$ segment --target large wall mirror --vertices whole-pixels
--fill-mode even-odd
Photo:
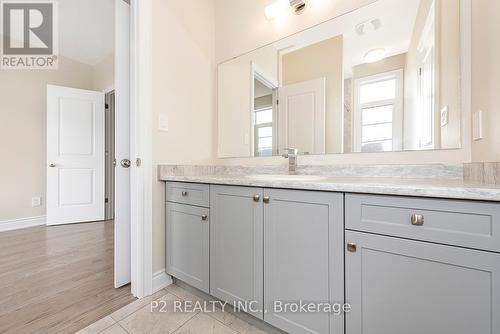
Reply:
[[[420,150],[456,149],[461,147],[461,57],[460,0],[379,0],[369,5],[221,64],[218,68],[218,157],[254,157],[280,155],[285,148],[297,148],[301,154],[326,154]]]

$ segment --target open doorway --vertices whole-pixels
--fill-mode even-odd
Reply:
[[[0,291],[0,306],[5,312],[0,313],[0,331],[34,333],[50,325],[51,332],[74,332],[134,300],[130,285],[130,124],[130,56],[130,5],[124,0],[66,0],[57,2],[59,39],[58,67],[49,69],[0,70],[1,148],[15,161],[1,173],[0,254],[2,261],[2,282],[10,288]],[[41,312],[50,308],[50,314],[42,316]]]

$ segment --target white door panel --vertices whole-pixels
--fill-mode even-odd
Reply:
[[[104,93],[57,86],[47,85],[47,162],[49,166],[47,170],[47,224],[52,225],[104,220]]]
[[[120,163],[123,159],[131,160],[130,149],[130,60],[130,5],[122,0],[115,0],[116,15],[115,24],[115,143],[115,158],[117,163],[115,170],[115,223],[114,240],[115,244],[114,251],[114,283],[116,288],[131,283],[131,213],[130,209],[131,205],[130,187],[131,169],[122,167]]]
[[[326,91],[326,82],[325,78],[307,81],[282,87],[280,90],[278,123],[279,147],[280,152],[285,148],[297,148],[299,152],[313,154],[325,154]]]

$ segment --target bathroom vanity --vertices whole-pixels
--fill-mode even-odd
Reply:
[[[500,188],[469,187],[460,181],[449,181],[439,185],[422,181],[341,179],[311,176],[264,175],[260,176],[166,176],[166,263],[167,273],[212,296],[231,303],[253,302],[249,314],[288,333],[416,333],[500,333],[500,266],[500,196]],[[350,304],[351,310],[344,316],[325,313],[274,313],[273,301],[299,301]]]

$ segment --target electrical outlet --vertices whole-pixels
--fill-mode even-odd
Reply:
[[[41,197],[33,197],[32,200],[32,207],[37,207],[41,206]]]
[[[169,122],[168,115],[164,113],[160,113],[158,116],[158,129],[159,131],[168,132],[169,128]]]
[[[472,122],[472,130],[473,140],[476,141],[483,139],[483,112],[482,110],[478,110],[473,113]]]

